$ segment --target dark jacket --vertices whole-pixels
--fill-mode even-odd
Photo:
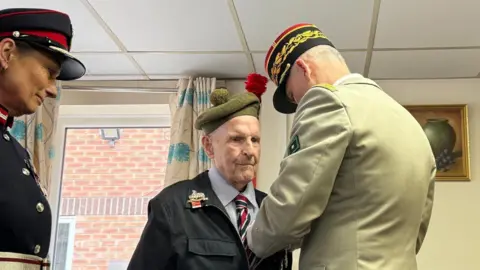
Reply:
[[[246,254],[237,231],[228,216],[222,204],[212,189],[207,171],[190,180],[182,181],[167,187],[149,202],[148,210],[149,214],[148,221],[127,270],[248,270]],[[281,251],[264,260],[256,269],[269,270],[291,269],[292,256],[290,252]],[[187,202],[189,197],[194,191],[205,194],[207,199],[200,208],[192,209],[191,204]],[[259,206],[266,194],[256,190],[256,198]],[[282,261],[284,261],[287,256],[287,265],[281,268]]]
[[[0,240],[0,252],[9,252],[34,255],[44,258],[48,252],[50,243],[52,219],[50,207],[41,189],[37,184],[34,171],[26,151],[7,130],[5,123],[3,121],[0,125]]]

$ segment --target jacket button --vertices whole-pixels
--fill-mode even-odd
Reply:
[[[35,245],[34,250],[34,254],[36,254],[40,253],[41,247],[40,245]]]
[[[3,136],[3,137],[6,141],[10,141],[10,138],[8,134],[4,133]]]
[[[23,174],[27,176],[30,175],[30,171],[26,168],[23,168],[22,171]]]
[[[37,212],[42,213],[44,210],[44,206],[40,201],[38,204],[37,202],[36,208]]]

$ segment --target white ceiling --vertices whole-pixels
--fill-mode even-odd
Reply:
[[[87,80],[139,80],[172,79],[187,75],[200,76],[213,76],[226,79],[243,78],[251,72],[264,72],[263,65],[265,54],[275,37],[286,28],[300,22],[314,23],[325,32],[345,57],[352,70],[376,79],[468,78],[479,76],[480,69],[480,1],[464,0],[269,0],[66,0],[1,0],[0,8],[23,7],[38,7],[55,9],[71,14],[75,35],[73,45],[73,53],[87,65],[88,73]]]

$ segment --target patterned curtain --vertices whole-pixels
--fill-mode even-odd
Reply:
[[[51,173],[52,161],[54,157],[54,149],[52,144],[56,126],[56,121],[58,114],[58,110],[61,92],[60,84],[57,84],[57,90],[58,94],[56,99],[46,99],[42,106],[40,106],[34,114],[16,118],[10,132],[18,141],[20,144],[28,150],[32,159],[41,183],[42,187],[46,191],[48,191],[51,181]]]
[[[182,180],[191,179],[200,173],[210,168],[212,163],[204,151],[201,142],[202,132],[195,129],[194,125],[198,115],[211,106],[209,98],[211,92],[215,89],[216,83],[216,78],[190,78],[188,79],[179,79],[178,86],[177,99],[170,103],[171,111],[173,111],[171,129],[170,143],[166,173],[165,185],[170,185]]]

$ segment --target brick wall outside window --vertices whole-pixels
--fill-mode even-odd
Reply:
[[[100,137],[100,129],[69,129],[67,133],[62,187],[60,216],[75,216],[75,233],[72,270],[107,270],[110,262],[115,261],[129,261],[138,241],[147,219],[147,202],[163,188],[168,151],[170,130],[166,128],[143,128],[139,129],[125,128],[121,130],[121,139],[112,147]]]

